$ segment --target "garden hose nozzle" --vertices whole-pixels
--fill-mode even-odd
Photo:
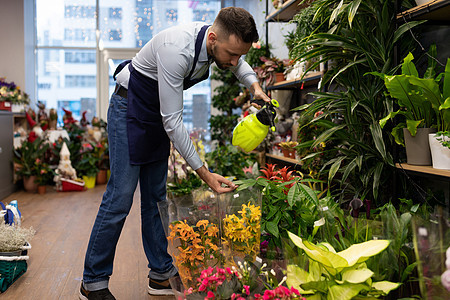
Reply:
[[[280,106],[277,100],[273,99],[270,102],[265,104],[259,111],[254,114],[248,115],[237,124],[233,131],[232,144],[235,146],[239,147],[246,152],[249,152],[253,150],[263,141],[267,134],[270,126],[271,131],[275,131],[275,122],[276,112],[275,108]]]

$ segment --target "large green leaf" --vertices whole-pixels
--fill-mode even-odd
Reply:
[[[365,268],[361,268],[363,269],[351,269],[343,272],[342,275],[342,281],[341,283],[347,282],[352,283],[363,283],[373,276],[374,272],[369,269]]]
[[[390,241],[386,240],[372,240],[358,244],[354,244],[348,248],[342,251],[337,253],[339,255],[344,258],[348,261],[348,265],[351,266],[355,265],[356,263],[360,263],[365,261],[371,257],[381,252],[389,246]]]
[[[343,258],[336,254],[327,250],[325,250],[320,247],[308,242],[309,241],[304,241],[296,235],[288,231],[288,235],[294,244],[298,247],[305,251],[306,255],[312,259],[320,263],[327,268],[327,271],[334,275],[336,274],[338,269],[343,269],[341,268],[347,267],[347,261]]]
[[[439,86],[434,79],[427,79],[419,78],[411,76],[410,78],[409,76],[409,81],[411,85],[421,87],[425,101],[429,101],[434,109],[438,111],[439,107],[443,101],[440,92]]]
[[[392,44],[394,44],[402,37],[404,33],[409,31],[412,28],[425,22],[426,22],[426,20],[423,20],[419,21],[413,21],[407,22],[399,27],[395,32],[394,35],[393,39]]]
[[[414,58],[412,54],[413,53],[409,53],[404,59],[402,66],[402,74],[405,75],[411,75],[417,77],[418,77],[418,72],[416,68],[414,63],[412,61]]]
[[[308,282],[311,281],[309,273],[301,268],[295,265],[289,265],[287,266],[286,275],[286,283],[289,288],[292,287],[298,289],[301,294],[313,294],[314,292],[315,291],[309,290],[303,290],[300,285]]]
[[[445,75],[444,73],[443,93],[443,99],[447,99],[450,98],[450,58],[448,58],[447,61],[444,71]]]
[[[266,224],[266,228],[269,233],[273,235],[277,238],[279,237],[279,232],[278,225],[274,222],[267,222]]]
[[[363,284],[337,284],[339,285],[334,285],[329,288],[328,293],[327,300],[350,300],[364,290],[368,290],[370,289],[367,285]]]
[[[395,283],[387,281],[381,281],[379,282],[375,282],[372,284],[372,288],[382,291],[384,294],[388,294],[391,291],[397,288],[402,284],[398,283]]]

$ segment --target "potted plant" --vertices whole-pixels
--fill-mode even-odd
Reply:
[[[37,188],[36,178],[40,171],[39,166],[42,158],[46,152],[49,146],[49,144],[43,142],[42,138],[37,138],[33,141],[25,140],[20,147],[14,150],[14,165],[15,173],[23,178],[24,187],[26,191],[31,192],[35,192]]]
[[[26,272],[27,268],[27,262],[28,256],[26,256],[25,251],[31,248],[29,242],[35,234],[33,227],[28,229],[21,227],[8,225],[3,222],[0,222],[0,293],[5,292],[10,285]]]
[[[261,85],[265,86],[269,86],[275,83],[275,82],[279,82],[285,80],[283,72],[290,63],[289,59],[282,60],[276,57],[269,57],[263,56],[260,58],[263,64],[254,68],[255,72],[256,72],[259,79],[260,79]]]
[[[25,104],[29,104],[29,97],[27,93],[22,92],[19,86],[16,86],[14,82],[6,82],[5,77],[0,77],[0,110],[17,111],[17,112],[22,111]],[[19,105],[23,108],[12,109],[14,105]]]
[[[37,159],[36,161],[36,165],[37,173],[35,182],[38,186],[37,185],[37,190],[39,194],[45,194],[46,190],[46,185],[52,182],[55,174],[53,170],[50,168],[49,164],[44,161],[41,159]]]
[[[430,96],[438,102],[437,98],[441,98],[437,82],[440,79],[431,77],[434,73],[434,65],[431,64],[424,76],[427,78],[420,78],[417,70],[412,60],[415,59],[410,52],[404,59],[401,67],[402,71],[402,75],[388,75],[375,72],[369,73],[371,74],[382,77],[391,97],[395,99],[399,107],[398,111],[392,111],[385,117],[379,121],[381,128],[384,128],[388,120],[392,119],[399,115],[403,116],[405,121],[400,122],[392,129],[391,133],[394,137],[397,143],[406,147],[407,160],[408,164],[419,165],[431,165],[431,154],[428,141],[428,134],[433,132],[437,129],[431,127],[436,124],[436,109],[434,109],[435,104],[429,100]],[[437,122],[441,123],[438,117]]]
[[[78,177],[81,177],[85,183],[85,188],[94,188],[96,181],[96,177],[99,170],[98,165],[99,158],[95,154],[95,147],[90,143],[83,143],[80,150],[81,154],[78,160],[74,164],[74,168],[76,169]]]
[[[282,150],[284,156],[287,157],[295,159],[296,150],[295,148],[298,144],[298,142],[294,141],[288,141],[286,142],[280,142],[280,144],[279,144]]]
[[[107,181],[107,171],[108,171],[110,167],[109,162],[109,154],[108,141],[107,139],[103,139],[103,140],[95,145],[94,151],[94,155],[97,157],[98,161],[97,166],[98,164],[98,172],[96,178],[96,184],[105,184]]]

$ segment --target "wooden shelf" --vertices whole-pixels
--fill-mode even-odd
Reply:
[[[287,162],[293,164],[300,164],[300,162],[296,159],[294,159],[278,155],[270,154],[271,153],[266,153],[266,157],[282,161]]]
[[[411,171],[427,174],[439,176],[446,177],[450,179],[450,170],[448,170],[436,169],[431,166],[424,166],[410,165],[406,163],[396,163],[396,168]]]
[[[281,89],[294,89],[302,86],[302,84],[305,86],[310,86],[319,82],[323,75],[323,72],[308,72],[306,76],[302,78],[278,82],[273,85],[267,87],[268,90]]]
[[[305,7],[309,6],[314,0],[288,0],[279,8],[270,14],[266,17],[266,23],[269,22],[287,22],[291,20],[297,13],[300,10]]]
[[[414,20],[420,20],[443,21],[450,21],[450,0],[432,0],[428,2],[405,11],[397,14],[397,20],[400,22],[404,22],[403,16],[407,21]]]

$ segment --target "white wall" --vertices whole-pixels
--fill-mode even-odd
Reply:
[[[0,45],[0,77],[5,77],[8,82],[13,81],[24,90],[25,88],[25,70],[24,47],[24,2],[21,0],[0,0],[0,36],[1,40]]]

